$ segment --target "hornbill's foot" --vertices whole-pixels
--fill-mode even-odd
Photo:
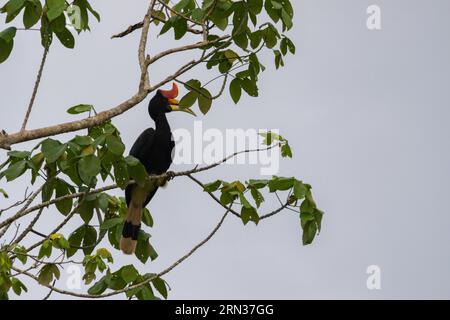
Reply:
[[[167,181],[168,181],[172,180],[175,176],[175,172],[171,171],[167,171],[166,173],[167,177]]]

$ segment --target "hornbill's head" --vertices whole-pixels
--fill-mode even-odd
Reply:
[[[163,113],[167,113],[173,111],[181,111],[197,116],[190,108],[183,108],[179,106],[179,102],[176,98],[178,95],[178,85],[174,82],[171,90],[158,90],[154,97],[151,100],[148,107],[148,111],[152,119],[155,119],[159,114]]]

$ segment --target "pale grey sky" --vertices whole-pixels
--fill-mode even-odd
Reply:
[[[201,117],[204,128],[279,128],[292,144],[294,159],[281,161],[280,175],[299,177],[312,184],[317,203],[325,213],[322,233],[311,246],[302,247],[298,215],[287,211],[257,226],[245,226],[230,216],[215,238],[189,259],[165,277],[171,287],[170,298],[306,299],[311,298],[450,298],[450,204],[448,200],[450,171],[450,151],[448,147],[450,106],[449,20],[450,4],[447,0],[377,0],[295,0],[295,25],[289,36],[297,43],[297,55],[287,59],[285,68],[275,72],[270,53],[265,54],[268,69],[261,77],[259,99],[244,97],[237,107],[227,96],[219,99],[207,117]],[[77,103],[92,103],[101,111],[114,106],[135,92],[138,79],[137,51],[138,33],[122,39],[111,40],[110,36],[143,17],[147,1],[134,1],[126,4],[98,0],[94,5],[102,17],[102,23],[92,23],[92,32],[76,37],[76,49],[68,50],[57,44],[52,47],[29,126],[35,128],[74,118],[64,111]],[[181,256],[211,230],[222,214],[221,208],[185,178],[177,178],[164,190],[159,191],[149,206],[155,221],[151,238],[160,255],[156,261],[142,265],[137,259],[125,257],[114,249],[113,254],[118,264],[133,263],[141,270],[149,272],[159,271]],[[31,91],[42,50],[38,36],[32,32],[18,32],[13,53],[7,62],[0,66],[0,127],[12,133],[19,129]],[[128,149],[141,131],[153,124],[147,115],[147,99],[129,112],[115,119]],[[203,181],[238,178],[245,179],[259,176],[258,166],[222,166],[199,176]],[[382,9],[382,31],[369,31],[366,27],[366,8],[373,3]],[[382,290],[366,289],[366,267],[377,264],[381,268]],[[178,56],[158,65],[150,76],[155,79],[161,79],[181,61]],[[169,115],[172,128],[193,128],[191,116]],[[170,47],[172,36],[149,41],[151,53]],[[43,229],[62,216],[52,210],[45,213],[38,227]],[[26,179],[7,189],[11,195],[21,197]],[[41,298],[46,294],[31,285],[27,298]],[[268,195],[268,209],[278,204]],[[199,68],[191,77],[203,75]],[[15,146],[26,148],[34,143]],[[64,230],[70,233],[75,224]]]

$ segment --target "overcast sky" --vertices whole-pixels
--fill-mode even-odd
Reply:
[[[295,158],[281,161],[279,175],[299,177],[312,185],[317,203],[324,212],[323,231],[310,246],[302,247],[298,214],[286,211],[256,226],[250,224],[244,227],[240,221],[230,216],[214,239],[165,277],[171,287],[170,298],[302,299],[307,298],[450,298],[450,210],[449,127],[450,33],[450,3],[446,0],[423,1],[411,0],[370,1],[362,0],[295,0],[295,26],[289,34],[297,45],[297,54],[286,59],[286,67],[275,73],[271,54],[265,53],[265,64],[270,67],[260,78],[260,98],[244,97],[237,107],[227,95],[219,99],[206,117],[200,116],[204,128],[232,129],[237,128],[277,128],[289,139]],[[29,126],[35,128],[75,119],[64,111],[69,107],[81,103],[94,104],[98,110],[107,110],[135,93],[138,78],[137,47],[139,32],[122,39],[110,40],[111,35],[140,20],[145,13],[147,1],[98,1],[92,3],[102,16],[102,23],[91,23],[92,32],[76,37],[76,49],[69,50],[56,43],[52,46]],[[159,191],[149,206],[156,224],[149,232],[160,255],[158,259],[145,265],[112,249],[117,265],[132,263],[143,272],[158,272],[185,253],[212,229],[224,211],[186,178],[180,177],[171,182],[167,188]],[[0,67],[0,127],[11,133],[19,129],[29,99],[42,52],[38,33],[18,31],[12,56]],[[121,131],[128,150],[140,132],[154,123],[147,116],[147,100],[113,121]],[[259,177],[259,167],[255,165],[228,165],[197,175],[205,183],[216,179],[245,179]],[[371,3],[381,7],[382,30],[371,31],[366,28],[366,9]],[[162,79],[183,60],[178,56],[159,63],[151,72],[151,79]],[[381,290],[368,290],[366,268],[375,264],[381,269]],[[149,39],[149,50],[154,53],[174,45],[172,35]],[[184,114],[169,114],[172,127],[193,130],[193,118]],[[51,226],[62,216],[52,210],[45,212],[37,229]],[[17,185],[3,186],[15,198],[21,198],[26,180]],[[21,297],[41,299],[46,293],[30,283],[30,293]],[[277,201],[267,194],[266,211],[277,206]],[[203,76],[205,71],[199,68],[184,79]],[[78,222],[64,229],[67,235],[77,226]],[[14,146],[21,150],[34,143]],[[67,275],[63,272],[60,287],[64,288],[64,279]],[[173,166],[174,171],[192,166]]]

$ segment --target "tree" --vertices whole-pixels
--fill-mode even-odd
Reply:
[[[89,115],[81,119],[31,130],[27,126],[49,50],[55,40],[72,50],[75,45],[74,33],[89,31],[93,17],[100,22],[100,17],[87,0],[76,0],[71,3],[61,0],[9,0],[1,9],[8,23],[14,23],[23,10],[23,28],[10,26],[0,32],[0,63],[5,61],[13,50],[16,33],[39,27],[43,53],[42,60],[21,130],[11,134],[1,131],[0,148],[9,150],[0,168],[0,180],[7,183],[0,191],[0,197],[7,198],[8,184],[29,171],[34,191],[21,200],[0,210],[0,288],[0,297],[9,298],[12,290],[17,296],[27,289],[20,279],[27,276],[50,290],[46,298],[53,292],[87,298],[100,298],[120,294],[139,299],[167,298],[168,288],[163,277],[208,241],[217,231],[226,217],[230,215],[242,220],[243,224],[260,223],[284,210],[290,210],[299,214],[299,224],[303,232],[303,244],[310,244],[320,230],[323,212],[319,210],[313,198],[310,185],[294,177],[273,177],[269,179],[251,179],[247,181],[224,181],[220,179],[205,184],[195,177],[196,173],[213,169],[238,154],[279,148],[282,156],[292,158],[292,152],[288,140],[278,134],[267,132],[263,134],[265,147],[237,152],[214,164],[158,176],[149,176],[140,162],[131,156],[124,155],[125,148],[118,129],[114,126],[112,119],[137,105],[165,84],[175,81],[184,86],[187,92],[180,101],[181,107],[190,107],[197,103],[202,114],[207,114],[216,99],[228,91],[234,103],[238,103],[242,94],[257,97],[259,76],[265,69],[258,57],[263,50],[273,51],[276,69],[284,66],[284,56],[295,53],[295,46],[285,33],[292,28],[293,9],[289,0],[203,0],[180,0],[174,4],[167,0],[151,0],[142,21],[132,25],[111,38],[121,38],[140,30],[141,36],[137,50],[140,69],[140,80],[135,94],[111,109],[98,112],[93,105],[81,104],[68,108],[67,112],[75,116]],[[156,274],[140,274],[131,264],[112,271],[113,254],[110,247],[117,249],[126,209],[125,199],[109,195],[107,191],[118,188],[123,189],[130,184],[145,184],[149,179],[174,178],[188,176],[193,184],[203,189],[225,212],[210,234],[189,252],[164,270]],[[78,263],[84,267],[83,280],[92,287],[84,294],[59,289],[60,268],[64,263]],[[199,57],[179,65],[176,72],[156,81],[149,71],[154,63],[170,55],[179,55],[188,51],[197,53]],[[157,253],[149,241],[150,235],[147,231],[154,225],[150,211],[145,210],[143,222],[147,227],[139,235],[136,257],[143,263],[157,258]],[[149,32],[174,34],[174,47],[151,56],[146,50]],[[44,210],[52,210],[58,223],[49,230],[39,231],[34,228]],[[277,197],[280,203],[279,207],[265,214],[259,212],[264,192]],[[85,222],[66,236],[59,231],[76,215]],[[189,71],[197,66],[206,68],[205,79],[189,79]],[[9,238],[8,233],[23,217],[34,215],[30,223],[23,228],[18,227]],[[15,143],[38,140],[32,150],[16,150]],[[23,239],[32,234],[39,236],[39,241],[27,247],[23,245]],[[213,94],[208,89],[209,83],[221,80],[222,84],[219,92]],[[61,141],[54,137],[64,133],[73,133],[71,140]],[[188,45],[175,46],[182,39],[191,41]],[[84,258],[80,261],[70,260],[80,256]],[[284,193],[285,201],[279,196]]]

